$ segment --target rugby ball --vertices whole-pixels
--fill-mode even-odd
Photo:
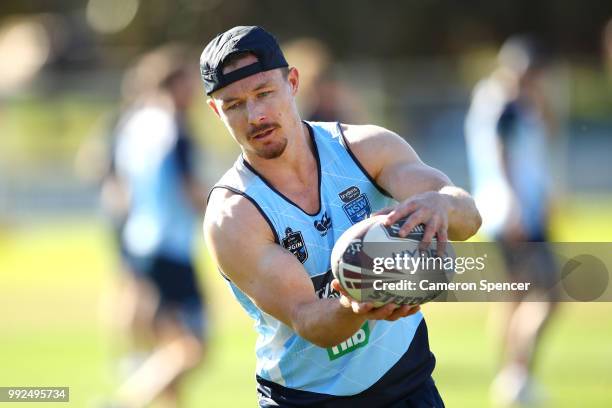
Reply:
[[[377,307],[389,303],[418,305],[433,300],[441,294],[443,285],[438,284],[451,282],[454,272],[448,259],[454,259],[454,252],[450,243],[446,243],[444,254],[437,254],[437,242],[435,237],[425,250],[421,251],[419,246],[424,234],[425,226],[421,224],[416,227],[405,237],[400,237],[399,232],[406,219],[402,219],[389,226],[383,225],[384,215],[379,215],[364,220],[347,229],[336,242],[332,251],[331,260],[332,272],[342,287],[353,299],[363,302],[371,302]]]

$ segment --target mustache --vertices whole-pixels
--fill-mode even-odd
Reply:
[[[248,132],[248,137],[251,138],[255,137],[258,133],[262,133],[266,131],[278,128],[280,128],[280,124],[273,122],[275,123],[270,123],[257,126],[251,126],[251,127]]]

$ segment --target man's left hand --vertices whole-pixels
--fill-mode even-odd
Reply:
[[[386,214],[385,225],[389,226],[408,215],[408,217],[399,231],[399,236],[404,237],[418,225],[425,224],[425,231],[420,246],[420,250],[424,250],[428,247],[435,235],[437,240],[437,253],[444,253],[445,244],[448,240],[448,215],[449,203],[444,195],[433,191],[415,195],[393,207],[382,210],[375,214]]]

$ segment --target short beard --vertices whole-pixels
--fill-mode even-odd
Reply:
[[[269,160],[277,158],[281,156],[285,150],[288,143],[287,139],[283,137],[283,139],[273,146],[268,147],[270,148],[265,148],[261,150],[256,150],[255,153],[258,157]]]

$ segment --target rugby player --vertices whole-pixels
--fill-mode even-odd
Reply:
[[[260,27],[233,27],[215,38],[203,49],[200,64],[209,106],[222,121],[242,151],[242,155],[212,189],[204,222],[204,233],[212,255],[240,304],[255,321],[259,337],[256,348],[258,397],[260,407],[332,407],[377,406],[444,407],[431,375],[436,361],[429,348],[426,324],[418,307],[389,305],[377,308],[368,303],[360,303],[338,292],[342,290],[330,271],[330,255],[336,239],[350,226],[385,208],[388,225],[410,214],[400,233],[405,234],[420,222],[426,224],[424,242],[429,242],[435,234],[440,241],[467,239],[479,229],[480,217],[472,199],[464,190],[454,186],[447,176],[423,163],[408,143],[391,131],[372,125],[359,126],[328,122],[306,122],[301,119],[294,100],[300,86],[298,69],[289,66],[275,38]]]

